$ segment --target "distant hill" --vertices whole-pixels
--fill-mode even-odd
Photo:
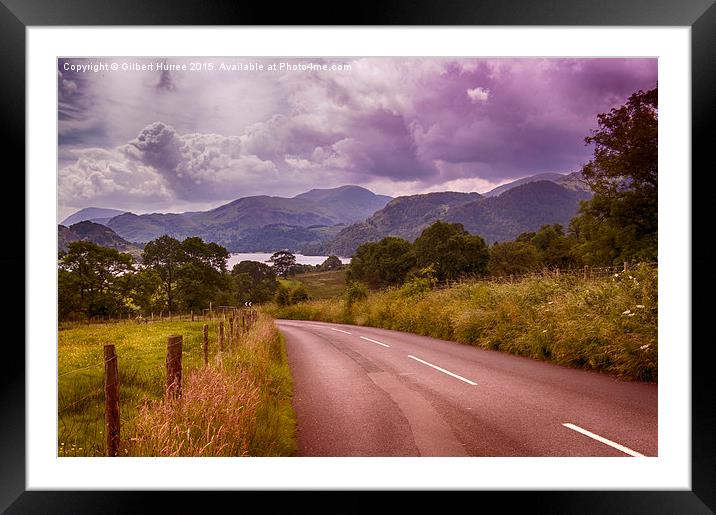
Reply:
[[[369,241],[377,241],[386,236],[398,236],[413,241],[422,231],[426,227],[438,219],[445,216],[451,207],[479,200],[483,197],[477,193],[445,192],[435,192],[395,198],[365,221],[352,225],[344,229],[329,243],[320,248],[309,249],[317,253],[329,255],[333,254],[346,257],[351,256],[359,244]]]
[[[511,189],[531,182],[544,181],[550,181],[571,190],[588,192],[592,191],[583,180],[580,172],[576,172],[565,174],[548,172],[522,178],[506,184],[497,187],[483,194],[485,197],[496,197]]]
[[[88,208],[84,208],[65,218],[60,224],[67,227],[83,221],[92,221],[98,223],[106,224],[107,221],[113,217],[123,214],[124,211],[113,209],[89,207]]]
[[[176,214],[148,214],[140,215],[125,213],[108,220],[107,225],[122,237],[130,241],[147,242],[164,234],[180,239],[197,235],[206,241],[216,242],[233,252],[282,249],[287,247],[299,252],[305,246],[322,244],[329,240],[340,230],[346,226],[366,218],[385,205],[392,197],[375,194],[368,190],[357,186],[343,186],[331,189],[317,189],[289,198],[269,196],[255,196],[241,198],[208,211]]]
[[[508,190],[497,197],[485,198],[481,201],[460,205],[450,210],[444,218],[445,221],[462,223],[468,232],[482,236],[489,245],[497,241],[512,240],[523,232],[536,231],[543,225],[558,223],[566,228],[579,209],[579,202],[590,197],[587,193],[568,189],[550,181],[538,181],[527,183]]]
[[[112,229],[100,224],[88,221],[83,221],[70,226],[58,225],[58,251],[66,251],[70,242],[77,241],[89,241],[101,246],[106,247],[113,248],[121,252],[128,253],[134,257],[136,261],[141,261],[142,247],[126,240],[117,235]]]
[[[352,213],[345,218],[344,222],[350,223],[367,218],[376,211],[384,207],[393,198],[386,195],[381,195],[375,194],[364,188],[353,185],[348,185],[330,189],[314,189],[296,196],[293,198],[309,200],[317,203],[335,213],[345,214],[348,210]]]
[[[482,236],[488,244],[513,239],[523,232],[538,230],[542,225],[558,223],[566,226],[579,209],[579,201],[590,197],[585,191],[569,189],[550,181],[529,182],[509,189],[496,197],[488,197],[475,193],[442,192],[396,198],[365,221],[344,228],[330,243],[311,249],[317,253],[350,256],[361,243],[379,240],[387,236],[396,236],[412,241],[429,225],[438,220],[462,223],[470,233]]]

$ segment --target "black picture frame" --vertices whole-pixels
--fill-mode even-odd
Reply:
[[[509,0],[433,2],[413,0],[322,6],[318,4],[293,3],[281,6],[220,0],[210,3],[193,0],[64,0],[0,0],[0,113],[5,155],[18,158],[13,170],[24,170],[25,99],[25,28],[32,26],[120,25],[283,25],[301,23],[312,25],[413,25],[686,26],[691,28],[692,112],[692,170],[683,170],[685,180],[691,178],[693,234],[706,233],[709,217],[704,197],[710,189],[695,187],[694,178],[702,185],[712,145],[707,128],[716,111],[716,7],[713,0]],[[709,351],[713,339],[693,329],[704,327],[710,308],[707,294],[714,286],[712,261],[716,257],[707,244],[692,240],[692,276],[700,279],[692,286],[692,372],[692,489],[688,491],[556,491],[450,492],[450,504],[464,504],[477,509],[498,503],[502,510],[547,513],[716,513],[716,443],[716,411],[712,397],[714,382]],[[17,343],[24,333],[6,343],[2,353],[7,362],[0,375],[0,509],[7,513],[122,513],[150,508],[149,500],[163,503],[162,511],[181,513],[227,505],[246,510],[252,500],[276,513],[278,501],[294,508],[310,501],[310,511],[348,512],[373,510],[377,506],[358,492],[351,492],[352,502],[340,501],[340,506],[325,496],[317,504],[311,492],[294,492],[289,500],[275,492],[170,492],[26,491],[25,438],[25,352]],[[0,259],[5,270],[25,270],[25,277],[33,271],[25,268],[25,226],[17,221],[17,205],[5,215],[4,220],[16,220],[4,229],[7,244]],[[17,200],[25,197],[24,175],[5,173],[4,181],[17,181],[11,187]],[[6,291],[25,292],[18,272],[5,282]],[[413,492],[404,502],[425,507],[427,492]],[[15,308],[20,302],[16,293],[11,300]],[[431,495],[430,502],[441,496]]]

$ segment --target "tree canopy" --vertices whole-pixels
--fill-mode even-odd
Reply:
[[[484,240],[479,236],[468,233],[460,223],[447,223],[439,220],[425,229],[415,241],[413,247],[417,267],[423,268],[434,264],[438,281],[452,280],[464,275],[472,275],[481,276],[486,274],[489,257],[489,250]]]
[[[594,157],[582,168],[582,173],[594,192],[593,199],[582,203],[579,215],[571,221],[570,230],[578,242],[576,250],[585,263],[610,265],[625,261],[657,259],[658,213],[658,89],[653,89],[645,92],[641,90],[631,95],[624,105],[598,116],[598,129],[585,139],[587,144],[594,144]]]

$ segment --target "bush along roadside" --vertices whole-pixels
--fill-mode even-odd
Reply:
[[[565,365],[609,373],[622,378],[656,382],[658,374],[658,343],[657,268],[642,263],[623,273],[591,279],[573,275],[533,277],[514,283],[482,281],[466,282],[443,289],[434,289],[410,287],[394,288],[348,298],[311,301],[285,306],[272,306],[266,309],[273,317],[356,324],[409,332],[506,352]]]

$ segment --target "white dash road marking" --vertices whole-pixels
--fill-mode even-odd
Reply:
[[[386,347],[390,348],[390,345],[374,340],[373,339],[362,336],[360,336],[360,338],[377,344]]]
[[[429,363],[414,356],[408,354],[408,357],[424,364],[442,372],[458,379],[467,383],[471,385],[477,385],[477,383],[458,375],[451,372],[433,364]]]
[[[636,457],[644,457],[644,455],[640,453],[619,444],[608,439],[593,433],[587,430],[573,424],[569,423],[562,423],[563,426],[573,430],[598,441],[621,451],[629,455]]]
[[[331,330],[347,334],[352,334],[350,332],[335,328],[331,327],[329,328]]]

